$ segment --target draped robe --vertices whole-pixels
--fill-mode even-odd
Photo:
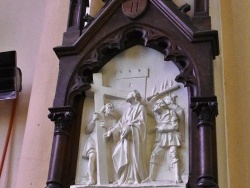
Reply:
[[[140,104],[136,104],[135,106],[130,106],[130,108],[126,111],[118,122],[115,129],[119,131],[121,136],[122,136],[125,130],[130,129],[128,135],[122,139],[122,137],[116,146],[113,153],[112,157],[114,165],[115,170],[118,176],[118,184],[133,184],[140,183],[146,177],[144,165],[144,153],[146,149],[145,144],[146,146],[145,138],[146,140],[146,111],[144,106]],[[132,127],[128,125],[132,123]]]

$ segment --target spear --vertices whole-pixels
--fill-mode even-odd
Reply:
[[[178,85],[175,86],[172,86],[163,91],[162,91],[158,93],[158,91],[155,95],[154,93],[153,95],[148,97],[147,99],[148,103],[151,99],[152,101],[152,98],[156,97],[157,95],[158,97],[169,93],[170,92],[171,92],[180,88],[180,86]]]

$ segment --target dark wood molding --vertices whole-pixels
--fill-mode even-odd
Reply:
[[[202,25],[208,23],[207,1],[195,0],[196,7],[195,17],[201,9],[207,12],[204,19],[199,17],[200,24],[186,14],[186,8],[177,6],[170,0],[148,0],[146,6],[137,9],[143,11],[132,18],[124,13],[122,0],[107,0],[95,18],[91,17],[89,22],[80,28],[77,21],[68,23],[75,23],[78,27],[74,27],[70,24],[65,36],[63,45],[53,49],[60,60],[60,66],[54,103],[52,108],[50,117],[55,123],[55,133],[53,143],[47,188],[69,187],[69,185],[74,184],[74,179],[76,171],[77,159],[81,122],[81,112],[85,97],[85,91],[90,89],[94,73],[96,73],[115,56],[129,48],[138,45],[151,48],[158,51],[162,54],[165,61],[173,61],[180,71],[180,74],[176,76],[176,81],[182,83],[188,90],[190,110],[189,111],[189,173],[188,188],[201,187],[213,188],[218,187],[216,148],[216,138],[215,119],[217,108],[217,103],[214,94],[213,67],[213,60],[219,53],[218,32],[208,28],[204,29]],[[87,3],[81,9],[81,14],[85,14],[85,10]],[[78,37],[70,32],[74,32],[79,30]],[[75,114],[71,120],[71,113]],[[69,15],[69,20],[73,17]],[[77,9],[69,9],[72,11]],[[70,152],[73,157],[70,157]]]

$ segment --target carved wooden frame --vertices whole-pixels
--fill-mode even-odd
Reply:
[[[205,187],[214,188],[218,188],[215,117],[217,114],[217,102],[214,93],[212,60],[219,54],[218,45],[218,32],[210,29],[210,18],[208,12],[208,0],[195,0],[195,11],[192,19],[185,14],[186,12],[185,6],[181,7],[177,7],[171,0],[145,0],[147,6],[142,7],[141,13],[131,17],[125,13],[123,6],[125,2],[134,0],[106,0],[104,6],[94,18],[86,14],[86,8],[89,2],[85,0],[71,0],[69,17],[68,28],[64,35],[63,45],[54,49],[60,60],[60,67],[57,86],[53,108],[49,108],[50,112],[49,118],[55,122],[55,129],[51,157],[50,166],[46,188],[57,188],[68,187],[75,183],[76,168],[80,134],[82,107],[84,103],[85,91],[89,89],[92,81],[92,75],[97,72],[111,59],[121,52],[135,45],[140,45],[152,48],[164,54],[166,60],[172,60],[179,69],[181,73],[176,77],[176,81],[182,83],[188,88],[190,109],[189,114],[189,178],[187,187]],[[81,19],[84,14],[84,19]]]

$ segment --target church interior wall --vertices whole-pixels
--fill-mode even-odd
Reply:
[[[22,86],[23,90],[19,95],[18,99],[17,110],[12,131],[12,135],[10,139],[9,148],[7,153],[2,175],[0,179],[0,188],[14,187],[16,182],[18,165],[21,153],[27,117],[29,101],[33,82],[33,78],[39,49],[42,27],[44,21],[45,1],[37,1],[36,3],[32,3],[32,1],[16,1],[13,4],[13,1],[1,1],[0,12],[0,21],[1,25],[0,30],[0,51],[2,52],[15,50],[17,53],[17,65],[22,70],[23,76],[22,75],[23,82]],[[1,111],[0,120],[0,154],[2,157],[5,140],[10,119],[11,110],[13,101],[11,100],[4,101],[0,101],[0,107]]]
[[[13,128],[8,150],[2,175],[0,179],[0,188],[28,187],[43,187],[46,181],[52,140],[53,125],[47,118],[48,112],[48,108],[52,105],[54,96],[57,76],[58,64],[58,59],[53,51],[53,47],[60,45],[62,40],[62,35],[66,28],[69,1],[33,1],[29,0],[25,1],[1,1],[0,12],[0,21],[1,25],[0,32],[0,48],[1,52],[14,50],[17,51],[17,65],[22,71],[22,91],[19,95],[17,109]],[[0,153],[2,154],[3,147],[11,112],[12,101],[0,101],[0,125],[1,129],[0,134]]]

